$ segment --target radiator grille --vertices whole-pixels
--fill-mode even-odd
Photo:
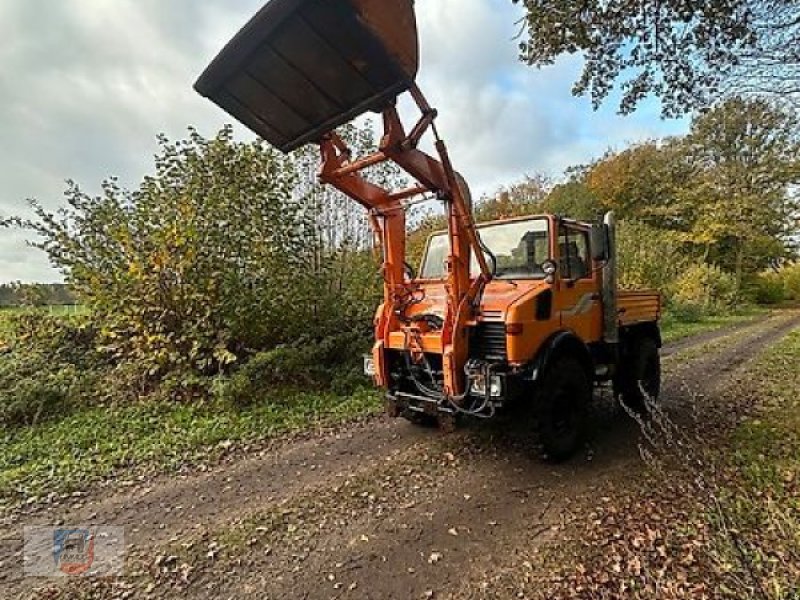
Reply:
[[[471,354],[473,358],[478,358],[496,360],[507,360],[507,350],[505,326],[504,322],[481,322],[475,327],[472,340],[471,349]]]
[[[482,310],[480,314],[481,314],[481,318],[485,321],[499,321],[503,320],[503,310]]]

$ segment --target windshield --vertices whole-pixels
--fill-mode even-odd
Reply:
[[[549,229],[548,220],[543,218],[484,226],[478,228],[481,239],[497,260],[496,277],[511,279],[518,278],[545,278],[542,263],[550,258]],[[430,238],[420,276],[425,279],[441,279],[446,277],[445,262],[448,255],[448,237],[446,233],[439,233]],[[472,257],[471,274],[476,277],[480,270],[476,258]],[[492,267],[492,258],[487,256],[490,268]]]

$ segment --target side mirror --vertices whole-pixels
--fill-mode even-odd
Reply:
[[[545,274],[545,279],[548,284],[552,284],[555,282],[555,278],[558,271],[558,267],[557,263],[553,260],[548,260],[543,263],[542,267]]]
[[[591,229],[591,251],[593,260],[601,263],[610,259],[608,232],[607,227],[603,224],[594,224]]]

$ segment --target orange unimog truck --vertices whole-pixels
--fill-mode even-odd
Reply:
[[[433,418],[450,428],[460,414],[489,419],[511,404],[527,404],[534,410],[545,450],[555,459],[567,457],[579,446],[584,428],[584,413],[596,385],[610,384],[633,408],[642,409],[647,398],[657,398],[660,385],[659,336],[660,296],[654,292],[618,292],[617,287],[613,215],[607,215],[602,223],[586,224],[553,215],[533,216],[475,226],[468,184],[454,168],[435,124],[437,115],[415,83],[419,65],[418,40],[413,0],[271,0],[221,52],[194,87],[277,148],[287,153],[312,142],[320,147],[320,178],[366,208],[381,249],[385,298],[375,314],[375,344],[364,368],[386,392],[389,413],[416,421]],[[430,238],[418,275],[406,261],[406,212],[409,205],[424,199],[442,202],[448,229]],[[377,150],[367,157],[355,157],[335,129],[369,111],[382,114],[384,133]],[[370,179],[370,166],[393,161],[415,182],[405,190],[386,189]],[[397,108],[398,97],[407,94],[421,114],[407,130]],[[419,148],[428,133],[433,137],[431,154]]]

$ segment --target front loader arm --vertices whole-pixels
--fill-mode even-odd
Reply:
[[[381,241],[383,253],[384,305],[376,329],[376,355],[387,342],[389,333],[408,326],[404,313],[415,294],[414,284],[406,279],[405,266],[406,229],[404,200],[417,195],[431,193],[444,202],[447,215],[450,249],[447,261],[447,304],[441,333],[443,353],[444,393],[452,399],[464,393],[464,368],[469,354],[467,324],[474,318],[473,307],[482,287],[491,276],[473,220],[466,186],[451,165],[444,142],[437,137],[436,148],[440,158],[436,159],[417,148],[422,135],[433,126],[436,114],[428,105],[418,88],[414,86],[411,92],[423,116],[408,136],[394,105],[383,111],[384,133],[376,153],[353,161],[349,150],[336,133],[329,133],[321,142],[322,166],[320,172],[321,181],[332,185],[369,210],[376,235]],[[364,175],[365,169],[388,160],[394,162],[418,183],[407,190],[396,191],[388,190],[368,181]],[[470,266],[473,251],[482,271],[474,282],[471,277]],[[378,368],[379,383],[385,385],[385,374]]]

